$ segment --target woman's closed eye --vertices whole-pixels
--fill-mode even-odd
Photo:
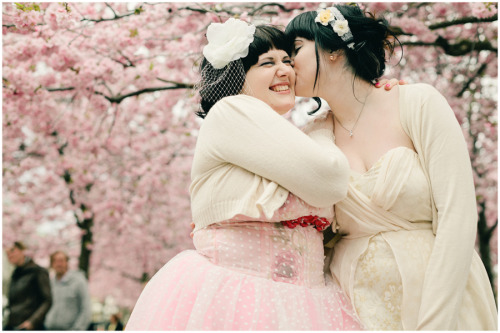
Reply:
[[[276,62],[272,61],[267,61],[262,63],[261,62],[260,66],[272,66],[276,64]],[[282,63],[292,66],[292,60],[290,59],[286,59],[282,61]]]
[[[274,62],[268,61],[266,62],[264,62],[259,65],[261,66],[270,66],[274,65]]]

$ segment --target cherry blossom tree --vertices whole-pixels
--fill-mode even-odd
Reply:
[[[198,129],[202,121],[193,115],[198,107],[193,87],[198,79],[197,68],[208,24],[236,17],[255,23],[287,24],[291,18],[305,10],[315,10],[320,3],[3,3],[3,245],[20,238],[28,243],[34,256],[44,262],[50,252],[61,248],[69,251],[73,264],[88,273],[92,295],[102,298],[112,294],[125,308],[133,306],[145,282],[167,261],[180,251],[194,247],[189,236],[191,218],[189,197],[190,167]],[[386,16],[396,31],[402,47],[393,58],[387,76],[432,84],[446,96],[463,128],[470,150],[475,179],[479,212],[478,247],[492,280],[496,279],[497,173],[497,3],[384,3],[360,4],[372,12]],[[298,104],[288,117],[298,125],[311,101],[298,98]]]

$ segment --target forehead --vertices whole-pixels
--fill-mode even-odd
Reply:
[[[315,42],[310,40],[306,38],[300,37],[296,37],[294,40],[294,45],[299,44],[314,44]]]
[[[53,258],[56,259],[64,259],[65,261],[66,257],[63,253],[57,252],[59,253],[54,254]]]
[[[8,247],[7,252],[11,253],[13,252],[17,252],[15,251],[19,252],[21,251],[18,247],[14,246],[9,248]]]
[[[259,59],[263,58],[272,57],[284,57],[288,56],[288,53],[286,51],[282,50],[274,49],[272,49],[264,53],[259,56]]]

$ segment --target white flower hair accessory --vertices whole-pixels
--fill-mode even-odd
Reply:
[[[327,9],[319,8],[317,11],[317,15],[314,21],[325,26],[330,25],[333,29],[333,30],[344,42],[348,43],[347,46],[352,49],[354,49],[353,35],[349,27],[348,22],[341,13],[336,7],[328,7]]]
[[[249,45],[254,41],[255,26],[238,19],[231,18],[224,23],[213,23],[209,25],[206,36],[207,36],[208,43],[203,49],[203,55],[210,63],[214,68],[219,69],[223,68],[230,62],[247,56],[249,51]]]

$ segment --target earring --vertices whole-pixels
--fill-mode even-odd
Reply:
[[[334,56],[331,56],[329,57],[332,62],[334,60]]]

